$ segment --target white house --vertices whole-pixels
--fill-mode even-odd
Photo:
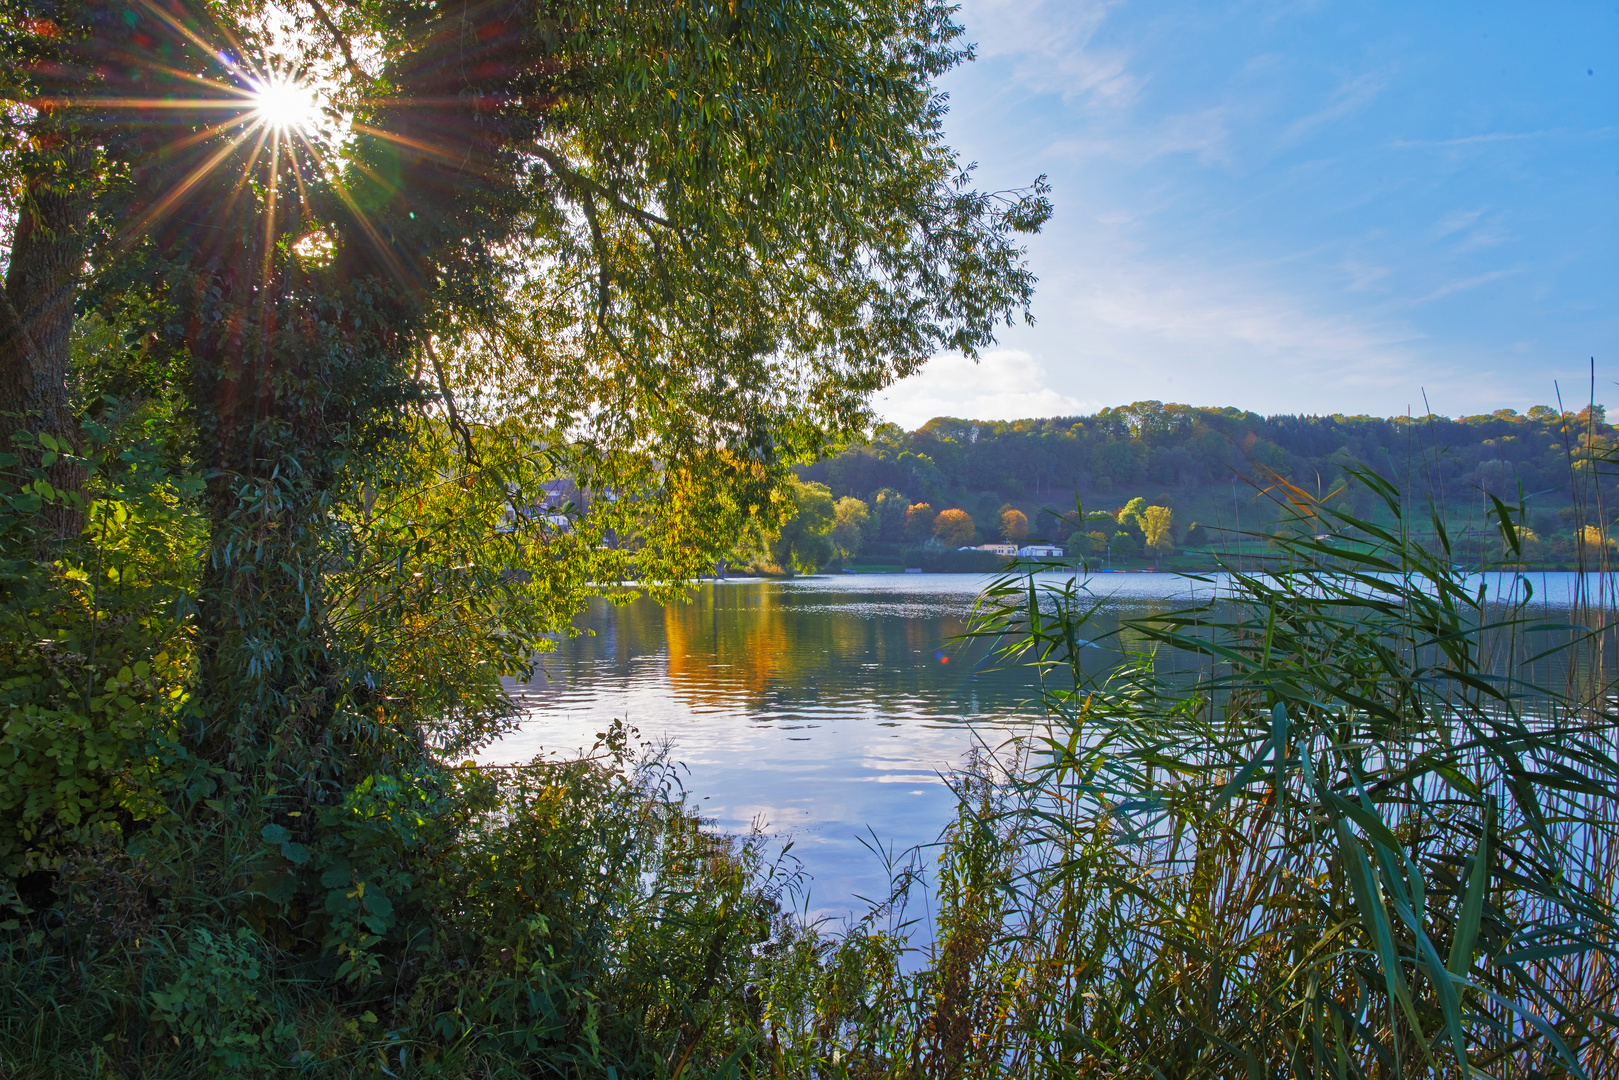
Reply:
[[[977,550],[981,550],[1004,556],[1016,556],[1019,552],[1018,546],[1013,543],[987,543],[978,545]]]
[[[1036,543],[1018,548],[1016,552],[1017,556],[1029,558],[1059,557],[1064,554],[1063,548],[1056,545]]]

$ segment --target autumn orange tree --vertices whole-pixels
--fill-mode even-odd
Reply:
[[[1000,527],[1002,536],[1009,541],[1017,541],[1027,538],[1029,532],[1027,516],[1015,508],[1009,505],[1004,505],[999,512]]]
[[[943,545],[954,547],[965,544],[973,538],[976,528],[972,518],[964,511],[957,508],[950,508],[941,512],[935,520],[933,528],[934,534]]]

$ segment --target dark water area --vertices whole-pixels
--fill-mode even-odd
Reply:
[[[1027,670],[996,670],[984,643],[959,643],[987,577],[897,574],[701,584],[685,602],[664,606],[642,598],[620,607],[598,599],[575,623],[585,634],[559,641],[555,652],[540,658],[534,679],[511,690],[526,715],[521,728],[481,755],[490,762],[524,761],[539,755],[571,756],[587,749],[615,718],[635,727],[642,739],[670,742],[685,788],[718,830],[741,833],[756,827],[787,843],[809,877],[807,911],[837,917],[884,893],[888,877],[874,845],[899,851],[932,841],[954,812],[954,798],[942,778],[979,742],[992,748],[1037,723],[1034,680]],[[1224,582],[1200,582],[1165,574],[1102,574],[1088,588],[1105,603],[1096,624],[1101,638],[1123,617],[1179,609],[1216,597]],[[1566,610],[1574,598],[1574,575],[1534,575],[1536,603]],[[1523,585],[1508,575],[1486,581],[1493,597]],[[1098,668],[1118,659],[1117,645],[1096,650]]]

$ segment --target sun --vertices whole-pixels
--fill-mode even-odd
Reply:
[[[271,75],[263,81],[252,95],[253,107],[252,114],[257,123],[284,133],[305,132],[314,127],[320,116],[320,106],[313,88],[292,78],[281,75]]]

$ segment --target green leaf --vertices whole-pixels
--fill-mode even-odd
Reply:
[[[1264,762],[1274,756],[1280,769],[1283,762],[1289,727],[1289,720],[1284,703],[1278,701],[1272,709],[1272,727],[1268,738],[1258,754],[1244,765],[1213,801],[1204,819],[1214,816],[1239,791],[1247,785]]]
[[[1344,860],[1346,872],[1363,925],[1371,934],[1389,995],[1399,1006],[1415,1033],[1421,1033],[1423,1028],[1407,986],[1400,957],[1394,944],[1392,928],[1377,882],[1377,877],[1359,840],[1355,838],[1340,818],[1334,824],[1339,840],[1339,850]],[[1420,1042],[1426,1056],[1428,1052],[1425,1039]]]
[[[1494,827],[1495,809],[1493,801],[1487,809],[1462,908],[1454,933],[1447,965],[1448,972],[1456,976],[1464,976],[1472,968],[1474,945],[1476,941],[1489,879],[1488,864],[1490,834]]]

